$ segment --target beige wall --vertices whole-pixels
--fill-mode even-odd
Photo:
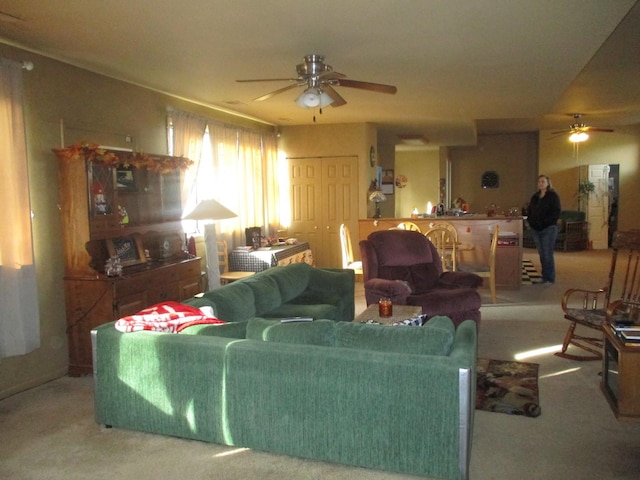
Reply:
[[[371,167],[369,161],[369,151],[371,146],[376,146],[377,140],[377,131],[374,126],[367,124],[345,124],[321,125],[290,126],[281,128],[281,133],[278,145],[279,152],[289,158],[310,157],[326,157],[357,156],[358,160],[359,196],[363,201],[359,203],[359,217],[367,217],[367,206],[366,195],[371,179],[375,178],[375,167]]]
[[[553,185],[560,195],[564,209],[577,209],[577,200],[575,196],[579,180],[580,167],[599,164],[618,164],[620,168],[620,190],[618,228],[624,230],[640,227],[640,152],[640,126],[634,127],[617,127],[613,133],[591,133],[589,140],[579,145],[577,150],[564,138],[551,138],[551,131],[543,131],[540,135],[540,173],[549,175]]]
[[[462,148],[458,147],[450,149],[450,156],[452,164],[451,193],[451,201],[461,196],[470,206],[470,211],[476,213],[485,213],[489,205],[494,204],[499,207],[498,211],[507,211],[512,207],[521,207],[528,202],[536,187],[537,165],[537,134],[512,134],[478,135],[478,146]],[[495,171],[499,176],[499,187],[495,189],[481,189],[481,176],[486,171]]]
[[[410,217],[412,211],[415,206],[420,213],[425,213],[427,202],[431,201],[435,206],[438,202],[439,196],[440,161],[439,150],[411,151],[400,151],[396,152],[395,175],[404,174],[408,180],[406,188],[395,188],[395,217]]]
[[[45,382],[66,374],[68,361],[63,276],[63,263],[58,205],[57,163],[50,149],[61,146],[61,122],[63,126],[64,144],[69,145],[81,141],[132,148],[153,153],[166,153],[166,107],[170,106],[221,121],[248,126],[268,127],[222,113],[86,71],[0,43],[0,56],[18,61],[31,60],[36,68],[30,72],[24,71],[25,109],[31,205],[34,213],[33,230],[41,329],[41,347],[28,355],[7,358],[0,361],[0,398]],[[125,135],[133,136],[133,143],[125,142]]]

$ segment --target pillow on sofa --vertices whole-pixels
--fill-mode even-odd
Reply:
[[[439,316],[430,319],[424,326],[417,328],[395,328],[383,325],[374,325],[344,322],[337,322],[336,327],[336,347],[342,347],[396,353],[403,353],[425,355],[448,355],[453,344],[455,332],[455,326],[449,317]]]
[[[333,346],[335,343],[335,328],[336,322],[329,320],[316,320],[312,321],[283,323],[279,320],[268,320],[260,318],[254,318],[249,320],[247,327],[246,334],[247,339],[272,342],[326,346]]]

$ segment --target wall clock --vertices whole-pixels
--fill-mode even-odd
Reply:
[[[481,186],[483,189],[492,188],[499,188],[499,175],[494,171],[485,171],[481,177]]]
[[[372,146],[370,146],[369,154],[369,158],[370,166],[373,167],[375,166],[376,162],[376,155],[375,148],[372,144]]]

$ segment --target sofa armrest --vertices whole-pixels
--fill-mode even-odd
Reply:
[[[483,282],[482,277],[470,272],[456,271],[451,271],[447,272],[443,272],[438,281],[438,287],[443,288],[479,288]]]
[[[309,279],[306,291],[304,297],[308,300],[310,294],[318,299],[319,303],[329,303],[333,304],[334,299],[338,299],[336,305],[338,312],[336,320],[343,321],[352,321],[355,316],[355,272],[351,269],[342,269],[312,268],[309,274]],[[323,298],[328,301],[323,302]]]

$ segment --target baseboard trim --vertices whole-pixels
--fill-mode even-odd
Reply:
[[[0,390],[0,400],[7,398],[14,395],[39,386],[67,375],[68,369],[65,367],[46,373],[46,374],[36,378],[32,378],[28,381],[17,385],[13,385],[9,388],[4,390]]]

